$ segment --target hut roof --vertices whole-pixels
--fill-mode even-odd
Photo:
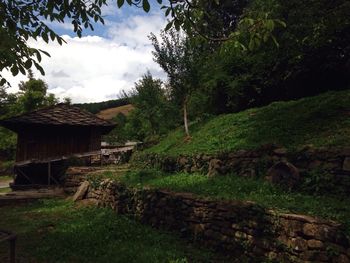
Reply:
[[[109,121],[100,118],[91,113],[79,108],[79,107],[61,103],[56,105],[47,107],[27,113],[6,119],[0,120],[0,124],[5,127],[10,129],[16,131],[18,127],[30,126],[34,125],[51,126],[71,126],[100,127],[108,130],[112,129],[115,125]]]

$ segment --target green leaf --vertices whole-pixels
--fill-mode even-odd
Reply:
[[[118,8],[121,8],[124,4],[124,0],[117,0],[117,4]]]
[[[51,57],[49,53],[43,50],[39,49],[39,51],[49,57]]]
[[[218,6],[220,4],[220,0],[214,0],[214,1]]]
[[[277,48],[279,48],[279,44],[275,37],[272,35],[271,36],[271,37]]]
[[[19,66],[19,70],[24,76],[26,73],[26,72],[24,68],[20,65]]]
[[[54,32],[52,31],[50,31],[50,37],[53,42],[56,36]]]
[[[274,21],[270,19],[266,21],[266,25],[265,23],[267,29],[271,32],[273,31],[275,26],[274,25]]]
[[[180,30],[181,22],[182,21],[176,20],[175,19],[174,25],[176,30],[179,31]]]
[[[57,41],[59,44],[60,45],[62,45],[62,39],[63,38],[59,37],[58,36]]]
[[[13,76],[14,76],[18,75],[19,71],[18,67],[15,65],[14,64],[11,68],[11,72]]]
[[[172,27],[173,23],[173,21],[172,21],[168,23],[165,28],[165,31],[167,31]]]
[[[144,11],[148,13],[150,10],[150,5],[148,1],[149,0],[143,0],[143,5],[142,3],[143,9]]]
[[[249,43],[248,47],[250,51],[254,50],[255,46],[255,43],[253,38],[252,37]]]
[[[38,70],[39,70],[42,75],[45,75],[45,73],[43,69],[39,64],[34,61],[34,64],[37,69]]]
[[[36,51],[36,56],[38,61],[40,62],[42,58],[41,59],[41,55],[39,51]]]
[[[169,9],[168,7],[165,13],[165,16],[168,16],[171,10],[170,6]]]
[[[49,39],[48,40],[48,36],[46,32],[44,32],[43,34],[42,32],[42,37],[45,42],[48,43]]]
[[[1,86],[5,85],[7,81],[6,80],[5,78],[1,78],[0,82],[0,86]]]
[[[282,27],[286,28],[287,26],[287,25],[284,21],[277,19],[276,18],[275,22],[280,24]]]
[[[26,69],[30,69],[32,65],[32,63],[31,59],[28,59],[24,64],[24,65]]]

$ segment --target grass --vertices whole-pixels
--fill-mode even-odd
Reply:
[[[49,262],[53,263],[64,262],[85,263],[92,262],[96,263],[102,262],[187,262],[180,260],[186,259],[190,262],[209,262],[218,256],[212,253],[185,243],[180,239],[172,234],[155,230],[150,227],[139,224],[124,216],[117,216],[113,210],[91,207],[78,207],[71,202],[63,200],[46,200],[27,205],[0,208],[1,219],[0,227],[18,233],[17,252],[22,262]],[[0,262],[7,262],[7,246],[0,244]]]
[[[13,178],[12,176],[11,176],[0,176],[0,182],[6,182],[14,179]]]
[[[150,170],[142,170],[130,172],[118,179],[130,186],[139,187],[148,186],[159,189],[166,189],[178,192],[190,192],[203,197],[208,197],[214,199],[253,201],[261,205],[266,208],[271,208],[281,212],[286,212],[306,214],[323,218],[335,220],[344,224],[346,228],[347,233],[350,234],[350,209],[349,205],[350,201],[350,197],[341,197],[318,195],[311,195],[298,192],[288,192],[272,185],[261,179],[254,179],[244,178],[232,175],[213,178],[208,178],[206,175],[181,173],[177,174],[166,174],[158,171]]]
[[[192,140],[184,140],[183,128],[180,128],[172,132],[158,144],[151,148],[145,150],[145,153],[155,153],[176,156],[182,154],[190,155],[200,153],[214,153],[218,152],[242,149],[254,149],[264,144],[273,143],[282,145],[292,150],[306,144],[311,144],[316,147],[325,146],[340,146],[349,145],[350,141],[350,89],[345,91],[331,92],[325,93],[315,97],[304,98],[296,101],[280,102],[275,102],[265,107],[251,109],[237,113],[218,116],[204,123],[195,123],[191,125],[190,130]]]
[[[12,190],[11,189],[10,187],[5,187],[7,188],[0,188],[0,194],[3,193],[8,193]]]
[[[13,160],[9,160],[5,161],[4,160],[0,160],[0,170],[7,169],[12,169],[14,164],[14,161]]]
[[[0,176],[0,184],[2,183],[6,183],[13,180],[13,177],[11,176]],[[0,188],[0,194],[3,193],[7,193],[11,191],[10,187],[6,187],[4,188]]]

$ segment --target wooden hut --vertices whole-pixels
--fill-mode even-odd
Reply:
[[[107,133],[113,129],[115,125],[88,112],[77,107],[66,104],[58,104],[56,105],[44,108],[7,119],[0,120],[0,125],[18,133],[15,170],[16,174],[15,185],[37,185],[59,183],[64,161],[74,156],[79,157],[90,156],[94,154],[98,154],[101,148],[101,136]]]

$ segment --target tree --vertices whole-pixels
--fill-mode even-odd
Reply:
[[[135,108],[129,117],[139,119],[145,129],[144,133],[144,137],[160,135],[169,130],[173,125],[171,108],[167,100],[166,96],[165,91],[162,87],[162,81],[158,79],[153,78],[150,72],[148,72],[142,76],[141,80],[135,83],[135,87],[132,93],[132,97],[131,102]]]
[[[63,99],[63,103],[70,105],[72,104],[72,99],[69,97],[64,97]]]
[[[112,120],[116,123],[117,127],[106,137],[107,141],[114,143],[117,142],[122,143],[128,140],[152,141],[153,142],[157,140],[159,136],[164,134],[177,125],[175,109],[169,101],[166,90],[161,80],[153,78],[151,74],[148,71],[135,85],[134,89],[127,95],[134,108],[128,115],[119,114]]]
[[[28,79],[26,82],[21,81],[19,85],[20,92],[19,90],[17,97],[17,106],[19,112],[28,112],[45,106],[49,106],[58,103],[58,99],[51,93],[47,93],[48,87],[47,83],[40,79],[35,79],[31,70],[29,70]]]
[[[286,2],[282,0],[253,0],[245,9],[242,16],[258,18],[269,10],[271,17],[284,21],[288,24],[287,28],[277,28],[274,32],[278,46],[271,37],[267,42],[254,43],[260,39],[251,38],[249,33],[245,34],[239,27],[248,26],[238,23],[237,30],[241,32],[240,39],[241,43],[245,43],[247,50],[238,51],[234,41],[218,42],[214,45],[209,41],[197,45],[198,52],[196,58],[200,66],[199,71],[198,85],[200,89],[192,98],[196,97],[196,103],[199,104],[199,94],[210,112],[216,114],[240,111],[247,108],[265,105],[273,101],[293,99],[317,94],[324,91],[348,88],[350,84],[349,72],[350,50],[349,44],[350,36],[350,6],[349,1],[344,0],[332,1],[323,0],[307,1],[293,0]],[[194,108],[192,100],[189,106]]]
[[[111,120],[115,123],[116,127],[115,129],[114,129],[104,137],[105,141],[111,144],[122,143],[126,142],[129,138],[125,128],[125,126],[127,122],[127,118],[124,114],[120,112]]]
[[[81,0],[8,0],[0,2],[0,55],[0,72],[4,69],[10,70],[15,77],[20,72],[25,75],[27,70],[35,66],[44,76],[44,71],[40,64],[43,55],[50,56],[47,52],[39,49],[31,48],[28,44],[28,40],[42,38],[45,42],[56,41],[61,45],[65,40],[51,29],[46,21],[61,23],[69,22],[73,24],[75,32],[80,38],[84,29],[89,28],[93,31],[93,23],[104,23],[102,8],[108,4],[108,0],[93,0],[89,1]],[[242,45],[236,40],[239,32],[223,31],[225,37],[207,36],[206,24],[215,22],[217,17],[223,17],[217,21],[225,25],[237,24],[238,16],[247,0],[236,1],[226,0],[168,0],[162,7],[165,11],[165,15],[169,20],[166,30],[173,27],[178,31],[181,27],[187,32],[195,32],[203,37],[217,41],[222,41],[235,39],[236,45]],[[277,21],[269,17],[266,11],[266,16],[257,18],[245,17],[241,21],[249,26],[244,29],[250,33],[253,40],[249,43],[257,43],[263,39],[265,41],[273,30],[274,26]],[[149,0],[116,0],[120,9],[125,3],[142,8],[145,12],[149,12],[150,8]],[[0,86],[7,82],[0,73]],[[214,10],[218,16],[213,16],[212,12],[207,10]],[[157,0],[158,4],[162,4],[163,0]],[[229,10],[235,10],[234,14]]]
[[[155,62],[157,62],[167,74],[169,79],[170,93],[171,98],[179,105],[181,105],[183,112],[183,121],[186,135],[190,137],[188,126],[188,104],[191,94],[196,88],[198,84],[197,79],[198,72],[196,66],[196,49],[191,46],[191,40],[183,34],[174,30],[170,30],[167,32],[163,31],[161,34],[162,42],[160,43],[154,34],[149,35],[155,50],[153,53]]]

